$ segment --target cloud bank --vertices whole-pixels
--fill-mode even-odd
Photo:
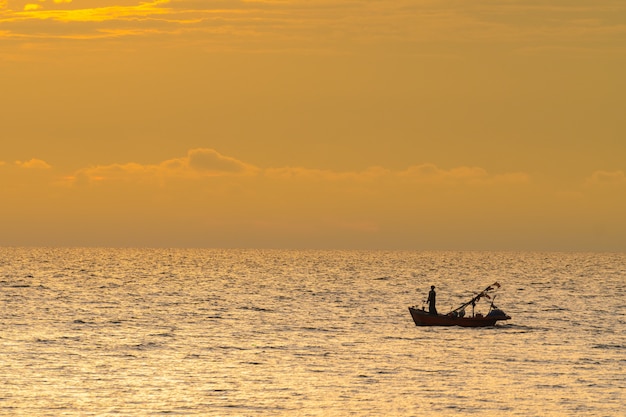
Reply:
[[[122,181],[160,181],[170,178],[196,179],[205,177],[238,176],[254,175],[260,170],[253,165],[245,163],[234,158],[225,156],[212,149],[191,149],[186,156],[163,161],[157,164],[121,163],[89,167],[81,169],[66,178],[70,183],[99,182]]]
[[[163,181],[169,179],[195,179],[221,177],[255,177],[278,181],[307,182],[353,182],[357,184],[372,183],[383,180],[388,181],[400,181],[409,183],[439,185],[443,186],[463,184],[469,186],[503,184],[528,184],[531,178],[525,173],[507,173],[492,175],[482,168],[476,167],[458,167],[446,170],[431,164],[424,164],[412,166],[404,170],[394,171],[381,167],[371,167],[362,171],[347,171],[341,172],[300,167],[260,168],[252,164],[224,155],[213,149],[205,148],[191,149],[186,156],[165,160],[157,164],[119,163],[83,168],[66,178],[71,182],[83,182],[140,181]],[[45,162],[33,160],[27,164],[34,166]]]
[[[626,175],[621,171],[597,171],[576,189],[568,191],[573,198],[563,198],[563,192],[537,182],[526,172],[491,173],[481,167],[469,166],[443,168],[433,164],[416,164],[401,170],[373,167],[357,171],[338,171],[299,167],[260,167],[209,148],[194,148],[185,155],[147,164],[129,162],[85,167],[70,173],[61,172],[39,158],[0,164],[0,180],[7,203],[0,207],[0,218],[13,220],[4,227],[3,244],[19,241],[28,229],[36,242],[46,242],[46,230],[66,244],[148,245],[221,246],[420,248],[583,247],[591,242],[601,248],[618,248],[623,244],[625,192],[614,192],[626,186]],[[599,237],[589,233],[597,228],[610,231]]]

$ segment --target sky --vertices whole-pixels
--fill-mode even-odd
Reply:
[[[626,3],[622,0],[214,0],[0,0],[0,246],[199,247],[309,249],[604,251],[626,251]]]

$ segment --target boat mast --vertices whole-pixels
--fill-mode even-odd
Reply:
[[[472,306],[472,317],[474,317],[474,309],[477,302],[483,297],[490,298],[487,293],[492,291],[496,289],[496,288],[500,288],[500,283],[496,282],[489,286],[470,300],[459,307],[451,311],[452,314],[459,311],[471,304]]]

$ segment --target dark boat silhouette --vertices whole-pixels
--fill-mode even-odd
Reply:
[[[474,308],[477,302],[482,298],[486,298],[491,299],[488,293],[500,287],[500,284],[496,282],[488,287],[470,300],[459,307],[446,314],[432,314],[425,310],[424,307],[419,308],[416,306],[409,307],[409,311],[414,321],[417,326],[450,326],[473,327],[481,327],[494,326],[497,321],[505,320],[509,320],[512,318],[498,308],[493,304],[494,296],[491,303],[488,315],[474,314]],[[472,305],[472,316],[465,317],[465,307]]]

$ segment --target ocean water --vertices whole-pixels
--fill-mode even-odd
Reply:
[[[500,416],[626,416],[626,254],[554,253],[217,250],[0,248],[0,414],[15,416],[106,416],[195,415],[218,416],[385,416],[461,415]],[[513,318],[494,327],[476,329],[415,326],[406,307],[423,303],[431,284],[437,287],[439,312],[447,312],[497,280],[502,285],[494,302]],[[489,304],[478,304],[476,311],[486,312]]]

